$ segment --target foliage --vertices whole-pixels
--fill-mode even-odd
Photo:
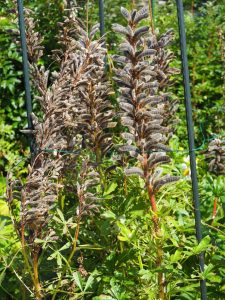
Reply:
[[[186,11],[185,18],[187,35],[188,57],[190,74],[192,97],[194,118],[196,127],[197,143],[199,146],[202,139],[202,130],[205,138],[210,138],[213,133],[221,135],[221,128],[223,128],[224,118],[224,92],[223,88],[224,78],[224,56],[222,31],[224,31],[224,23],[221,19],[224,13],[224,4],[220,1],[207,1],[207,3],[202,5],[197,10]],[[156,14],[156,25],[163,29],[166,28],[174,27],[177,22],[175,2],[170,0],[166,6],[158,7]],[[173,50],[177,57],[179,57],[179,40],[177,24],[175,29],[176,37]],[[182,79],[180,76],[180,81],[177,81],[174,92],[181,98],[183,94]],[[184,135],[184,129],[185,125],[182,121],[178,134]],[[181,120],[185,118],[183,108],[180,108],[181,112]]]
[[[24,94],[21,82],[21,77],[22,73],[20,69],[21,58],[18,52],[18,48],[15,37],[11,35],[17,33],[14,23],[15,14],[13,14],[9,18],[6,11],[10,9],[10,1],[6,1],[6,6],[1,5],[0,14],[0,43],[1,47],[0,56],[0,95],[1,93],[0,102],[0,115],[1,113],[0,128],[1,135],[0,140],[0,174],[8,170],[10,165],[12,166],[20,157],[22,151],[23,138],[19,137],[19,130],[20,126],[24,126],[26,113],[23,101]]]
[[[224,263],[224,176],[210,173],[204,156],[197,152],[201,207],[204,238],[200,244],[196,243],[191,189],[189,159],[187,149],[184,110],[181,102],[176,114],[180,120],[178,125],[173,110],[172,115],[158,110],[157,103],[147,108],[151,101],[161,101],[166,90],[182,100],[183,88],[180,75],[175,75],[173,85],[169,83],[168,70],[158,63],[153,44],[143,44],[142,38],[136,47],[144,53],[140,63],[153,64],[149,80],[142,76],[140,80],[160,83],[160,94],[155,87],[155,99],[148,99],[143,106],[148,117],[154,112],[163,119],[162,126],[173,128],[173,135],[167,133],[161,144],[166,150],[173,149],[159,158],[152,167],[157,174],[158,162],[163,162],[159,169],[162,174],[173,174],[181,178],[176,184],[160,185],[155,193],[157,204],[157,214],[151,205],[140,156],[128,157],[126,153],[141,147],[141,138],[133,141],[132,127],[123,128],[119,121],[132,115],[129,105],[134,93],[124,101],[124,93],[134,78],[127,78],[129,68],[117,65],[109,54],[121,54],[117,48],[122,38],[110,28],[116,23],[126,26],[126,21],[120,13],[120,6],[131,7],[127,1],[106,1],[106,39],[108,67],[104,69],[105,54],[104,43],[94,25],[98,20],[98,2],[77,0],[75,14],[79,15],[82,22],[70,14],[67,8],[72,6],[72,1],[24,1],[34,12],[27,15],[27,29],[33,93],[35,101],[33,118],[37,143],[37,150],[26,169],[27,162],[21,155],[28,157],[28,152],[23,150],[26,143],[18,131],[26,126],[23,89],[17,27],[14,11],[8,12],[14,7],[13,1],[6,0],[0,9],[1,47],[0,57],[1,87],[1,114],[5,116],[0,120],[1,174],[13,170],[12,177],[8,176],[8,190],[5,196],[6,179],[0,177],[0,241],[0,299],[157,299],[162,284],[165,291],[159,296],[171,299],[200,299],[199,279],[206,278],[209,299],[221,299],[225,298]],[[197,136],[197,145],[205,146],[215,136],[221,139],[223,122],[222,82],[223,76],[222,30],[223,26],[220,11],[224,10],[222,3],[207,1],[206,6],[199,1],[185,1],[189,58]],[[148,33],[149,20],[142,20],[140,34],[144,33],[157,42],[171,40],[171,31],[163,34],[177,22],[174,1],[168,1],[163,7],[156,1],[154,10],[155,34]],[[175,26],[175,42],[169,46],[176,55],[169,68],[180,68],[177,26]],[[220,164],[223,153],[222,145],[216,153],[212,141],[209,159]],[[197,257],[203,250],[206,255],[206,267],[203,273],[199,271]],[[137,133],[144,119],[135,117],[139,110],[136,106],[134,124]],[[129,43],[122,45],[124,59],[131,58]],[[160,151],[158,143],[151,135],[150,150]],[[123,9],[123,15],[130,19],[130,13]],[[115,72],[120,90],[113,80]],[[158,125],[156,134],[164,136]],[[128,29],[116,25],[120,32]],[[161,53],[168,54],[162,46]],[[126,138],[127,146],[121,146]],[[126,32],[126,39],[132,40]],[[150,153],[156,157],[160,153]],[[90,54],[91,60],[85,60]],[[165,73],[168,77],[163,81]]]

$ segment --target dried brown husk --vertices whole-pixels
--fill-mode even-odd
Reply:
[[[120,147],[120,151],[129,153],[134,152],[142,169],[148,177],[152,175],[160,164],[168,164],[170,159],[166,153],[170,151],[167,145],[169,139],[174,128],[175,120],[176,103],[167,92],[168,88],[172,83],[172,76],[176,74],[177,70],[171,68],[170,63],[173,59],[173,54],[165,48],[173,40],[173,31],[169,30],[158,38],[155,33],[150,33],[147,27],[140,26],[139,22],[148,17],[148,8],[144,6],[141,10],[129,12],[123,8],[120,10],[127,21],[127,26],[122,26],[116,23],[113,27],[114,31],[122,35],[122,42],[120,46],[121,55],[114,56],[116,64],[115,71],[116,77],[114,78],[120,87],[120,92],[119,105],[122,125],[127,126],[128,132],[121,136],[130,143]],[[165,184],[175,181],[175,177],[171,177],[167,180],[163,179],[157,183],[156,188],[152,187],[153,190],[157,190]],[[143,174],[134,168],[134,174]],[[132,169],[127,173],[132,174]]]

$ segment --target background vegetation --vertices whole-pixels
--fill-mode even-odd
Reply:
[[[216,137],[224,139],[225,110],[224,101],[224,6],[223,1],[184,1],[193,107],[196,136],[197,158],[204,240],[201,245],[196,245],[190,181],[187,140],[183,94],[182,75],[177,75],[175,85],[170,88],[179,100],[178,116],[179,120],[176,131],[170,143],[171,148],[177,150],[171,153],[172,164],[166,168],[171,172],[181,176],[181,180],[175,185],[171,185],[162,190],[159,197],[159,211],[163,230],[165,259],[162,267],[168,281],[168,299],[200,299],[198,278],[203,275],[207,282],[209,299],[225,299],[225,236],[224,232],[225,186],[225,178],[209,172],[203,153],[212,139]],[[155,271],[151,265],[150,257],[155,255],[154,251],[155,247],[154,242],[149,233],[151,228],[151,213],[146,213],[147,205],[146,195],[143,191],[143,182],[138,176],[124,177],[123,167],[118,167],[116,171],[109,172],[104,185],[101,208],[97,218],[89,216],[87,222],[82,223],[78,245],[79,250],[75,256],[71,273],[62,284],[62,289],[69,286],[70,295],[63,293],[55,299],[155,299]],[[18,27],[16,23],[16,7],[12,0],[0,0],[0,126],[1,130],[0,145],[0,299],[32,299],[33,295],[28,272],[24,272],[24,266],[21,250],[21,244],[16,235],[5,198],[6,174],[12,167],[17,177],[24,178],[27,174],[27,158],[29,154],[26,137],[19,131],[26,126],[26,117],[20,47],[18,40]],[[78,199],[68,192],[62,196],[52,221],[53,235],[59,240],[39,240],[43,250],[40,274],[48,299],[52,298],[55,282],[65,264],[76,222],[72,219],[72,213],[77,207]],[[56,67],[50,56],[52,50],[57,48],[57,23],[62,21],[65,10],[65,2],[60,0],[55,1],[35,0],[24,1],[26,6],[33,9],[39,32],[44,36],[45,53],[39,64],[45,64],[53,71]],[[175,2],[170,0],[161,5],[155,0],[154,15],[155,28],[161,33],[172,27],[175,31],[175,38],[171,48],[175,54],[174,66],[180,68],[178,33]],[[121,6],[130,8],[131,4],[124,0],[105,0],[105,14],[109,63],[115,51],[120,37],[111,31],[112,23],[124,23],[119,10]],[[78,11],[81,18],[85,20],[87,6],[89,13],[89,24],[98,23],[98,8],[97,1],[91,1],[77,1]],[[196,257],[201,251],[206,251],[206,269],[204,274],[199,274]],[[104,170],[114,162],[114,157],[108,157],[104,162]],[[38,104],[34,102],[34,111],[38,113],[39,109]],[[96,190],[101,194],[101,185]],[[123,186],[128,186],[125,194]],[[115,95],[111,102],[115,102]]]

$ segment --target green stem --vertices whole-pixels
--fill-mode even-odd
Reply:
[[[157,250],[156,249],[157,254],[156,263],[156,267],[159,268],[161,267],[163,259],[162,239],[162,237],[161,230],[159,225],[159,221],[156,202],[155,195],[150,186],[149,184],[148,187],[148,193],[151,205],[152,210],[154,215],[153,216],[152,221],[153,219],[154,228],[156,240],[156,244]],[[163,273],[160,271],[159,270],[158,277],[158,291],[159,299],[161,300],[165,300],[166,298],[165,292],[164,289],[164,282]]]
[[[103,192],[104,191],[106,182],[105,181],[105,175],[104,173],[101,165],[102,159],[101,149],[98,147],[97,147],[95,155],[96,155],[96,162],[98,166],[97,169],[100,176],[100,181]]]
[[[26,249],[24,234],[24,232],[22,228],[21,244],[21,249],[25,264],[26,267],[30,275],[33,282],[34,284],[34,278],[33,274],[29,261],[26,251],[25,247]]]
[[[68,262],[66,266],[65,266],[61,276],[60,277],[59,281],[55,289],[55,291],[52,297],[52,300],[55,300],[60,286],[63,278],[66,273],[67,270],[70,265],[75,253],[77,249],[77,242],[79,234],[80,228],[80,226],[81,216],[79,216],[75,233],[74,238],[72,244],[72,250],[67,261]]]
[[[41,288],[39,280],[38,265],[38,252],[40,251],[35,251],[33,259],[33,265],[34,281],[34,285],[36,298],[37,300],[41,300],[42,298],[41,292]]]
[[[149,13],[150,23],[151,31],[154,35],[154,19],[153,21],[154,16],[153,18],[154,10],[153,12],[154,2],[152,0],[148,0],[149,9]]]

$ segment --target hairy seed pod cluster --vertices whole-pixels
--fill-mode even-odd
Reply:
[[[139,23],[148,17],[148,10],[146,7],[138,11],[129,12],[125,8],[121,8],[121,12],[127,22],[127,27],[117,24],[113,26],[114,31],[119,33],[124,37],[120,46],[122,55],[113,57],[117,64],[115,80],[120,86],[120,94],[119,103],[121,111],[121,121],[123,125],[127,127],[128,131],[121,136],[126,140],[126,144],[119,148],[120,150],[129,153],[131,157],[136,157],[140,164],[141,168],[135,167],[126,170],[127,175],[137,174],[145,179],[147,185],[152,192],[156,192],[165,184],[178,180],[178,176],[172,176],[166,175],[161,178],[161,172],[158,168],[159,165],[167,163],[171,160],[167,154],[170,150],[166,144],[172,128],[169,126],[171,115],[167,107],[174,107],[174,103],[170,102],[169,95],[166,90],[171,83],[170,76],[178,72],[168,66],[173,56],[169,52],[164,49],[172,39],[172,32],[168,31],[158,39],[155,34],[150,34],[148,26],[140,26]]]
[[[100,198],[96,197],[95,193],[93,193],[93,189],[100,181],[99,175],[95,170],[95,169],[90,162],[86,159],[85,159],[82,164],[81,169],[78,176],[77,185],[77,193],[79,201],[79,205],[76,214],[81,217],[85,215],[94,213],[99,211],[98,203],[97,203]]]
[[[208,148],[205,154],[206,160],[208,161],[209,171],[219,175],[225,174],[225,144],[224,140],[216,138],[209,143]]]
[[[59,41],[63,49],[54,51],[54,56],[59,66],[59,70],[50,74],[44,67],[37,64],[43,53],[42,38],[35,31],[35,22],[27,12],[26,22],[27,26],[27,40],[31,73],[34,85],[38,94],[37,99],[41,105],[43,114],[42,121],[32,113],[33,129],[36,145],[36,152],[26,183],[23,188],[23,209],[22,214],[25,225],[37,231],[45,225],[51,208],[57,199],[58,191],[62,186],[57,183],[63,169],[69,164],[70,156],[59,155],[65,151],[80,149],[82,141],[98,155],[103,155],[112,147],[111,136],[106,130],[116,125],[112,120],[114,113],[108,99],[111,90],[104,74],[104,62],[106,51],[103,46],[103,39],[96,39],[95,36],[99,29],[99,25],[95,25],[88,35],[81,22],[77,20],[75,13],[72,9],[70,14],[60,25]],[[82,139],[78,138],[82,135]]]
[[[99,30],[99,25],[95,25],[91,30],[89,36],[85,31],[81,31],[81,34],[79,42],[79,52],[81,57],[80,60],[85,59],[84,55],[87,55],[89,62],[89,67],[84,77],[75,90],[74,89],[73,97],[76,102],[76,106],[77,111],[75,115],[78,133],[82,135],[85,146],[95,153],[96,160],[100,162],[101,157],[107,153],[112,147],[112,135],[109,131],[109,129],[115,127],[116,123],[112,121],[115,113],[113,108],[108,98],[112,91],[109,83],[105,77],[105,62],[106,50],[103,46],[103,39],[96,40],[92,40],[94,35]],[[87,50],[91,50],[88,54]]]

